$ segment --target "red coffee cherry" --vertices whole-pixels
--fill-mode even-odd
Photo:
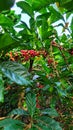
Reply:
[[[52,45],[57,47],[57,43],[55,41],[51,41],[51,43]]]
[[[29,50],[28,53],[29,53],[31,57],[35,57],[36,55],[36,51],[34,50]]]
[[[51,58],[49,58],[47,62],[48,62],[48,65],[51,65],[53,63],[53,59]]]
[[[22,50],[20,51],[23,56],[29,55],[28,54],[28,50]]]

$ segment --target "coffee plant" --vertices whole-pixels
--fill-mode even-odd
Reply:
[[[72,19],[73,11],[73,4],[72,0],[33,0],[21,0],[16,3],[15,0],[0,0],[0,58],[0,130],[73,130],[73,17]],[[16,14],[15,10],[10,9],[14,5],[14,1],[21,10],[21,14]],[[29,19],[28,23],[24,20],[26,16],[26,13]],[[21,16],[24,15],[24,18]],[[59,31],[61,32],[59,35]]]

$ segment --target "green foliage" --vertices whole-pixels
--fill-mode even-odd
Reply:
[[[47,129],[52,130],[62,130],[62,129],[59,124],[59,123],[54,120],[50,118],[45,116],[40,116],[42,117],[39,117],[37,125],[38,127],[39,128],[43,130],[46,129],[44,130],[49,130]]]
[[[25,129],[30,130],[62,130],[62,128],[65,130],[72,128],[72,120],[73,100],[72,102],[73,96],[73,40],[73,18],[69,24],[68,22],[71,17],[73,7],[72,0],[34,0],[30,0],[20,1],[16,3],[18,7],[22,10],[20,15],[16,15],[14,11],[9,10],[12,6],[14,4],[14,0],[10,0],[4,1],[4,0],[0,2],[0,12],[1,10],[0,17],[0,116],[2,116],[0,119],[0,126],[1,130],[21,130]],[[29,18],[29,26],[22,18],[22,14],[26,14]],[[59,30],[62,29],[61,34],[59,36],[57,29]],[[5,100],[3,99],[5,95]],[[16,104],[16,106],[13,105]]]
[[[1,45],[0,43],[0,49],[2,49],[6,47],[12,45],[10,44],[14,44],[15,40],[7,33],[3,34],[1,34],[0,37],[0,41]]]
[[[0,24],[1,26],[12,27],[13,25],[13,24],[12,20],[7,17],[3,14],[1,14],[0,17],[1,21],[0,19]]]
[[[33,10],[37,11],[45,7],[50,4],[54,3],[56,1],[54,0],[45,0],[47,1],[39,0],[41,1],[37,0],[34,1],[26,0],[32,7]],[[41,5],[41,3],[42,3],[42,4]]]
[[[0,102],[4,102],[4,82],[3,81],[2,74],[0,72]]]
[[[32,9],[30,5],[26,2],[22,1],[21,1],[17,3],[17,6],[21,8],[23,13],[27,13],[29,16],[33,17],[34,14]]]
[[[14,4],[15,0],[0,0],[0,11],[7,10],[9,10]]]
[[[36,107],[36,98],[35,94],[29,93],[28,93],[26,97],[26,102],[29,113],[31,116],[32,117],[33,117]]]
[[[49,108],[45,109],[41,111],[43,115],[48,115],[52,117],[56,117],[59,116],[56,110],[52,108]]]
[[[12,119],[8,118],[10,119],[5,119],[1,121],[0,122],[0,128],[5,128],[2,130],[11,130],[9,129],[14,130],[12,129],[16,130],[20,129],[23,130],[23,123],[21,121]]]
[[[73,9],[73,4],[72,0],[70,0],[64,1],[66,0],[60,2],[60,6],[65,8],[70,11],[72,11]],[[71,7],[70,8],[70,6],[71,6]]]
[[[26,111],[22,109],[17,108],[17,109],[12,110],[8,115],[10,116],[15,115],[24,115],[28,116],[28,115],[27,111]]]
[[[6,63],[3,62],[0,66],[0,68],[3,73],[4,75],[5,73],[5,77],[6,76],[12,81],[20,85],[30,85],[31,83],[28,79],[27,81],[27,77],[29,74],[25,68],[25,67],[20,64],[17,64],[19,63],[8,61],[10,62],[4,62]]]

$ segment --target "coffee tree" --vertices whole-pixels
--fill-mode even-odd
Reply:
[[[73,104],[73,74],[73,26],[72,11],[73,7],[68,5],[72,5],[72,0],[63,1],[59,0],[34,0],[36,1],[26,0],[20,1],[16,3],[19,8],[21,8],[21,14],[17,15],[14,10],[9,10],[14,3],[14,1],[7,1],[7,3],[2,2],[0,5],[0,12],[1,10],[0,17],[0,130],[58,130],[73,130],[73,124],[72,122],[73,118],[72,114]],[[29,26],[22,18],[22,14],[26,14],[29,18]],[[59,29],[62,29],[60,36],[59,34]],[[68,22],[68,20],[70,17],[72,21]],[[7,6],[6,8],[5,3]]]

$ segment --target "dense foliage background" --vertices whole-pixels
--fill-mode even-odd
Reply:
[[[63,130],[73,130],[73,20],[72,16],[73,10],[73,4],[72,0],[34,0],[26,0],[20,1],[16,3],[19,8],[21,8],[21,14],[16,15],[15,11],[10,9],[14,5],[14,0],[7,0],[5,4],[4,0],[0,4],[0,130]],[[29,18],[28,24],[23,21],[25,20],[21,18],[23,14],[27,14]],[[59,29],[62,29],[61,33],[59,35]],[[71,19],[70,21],[69,23],[69,19]]]

